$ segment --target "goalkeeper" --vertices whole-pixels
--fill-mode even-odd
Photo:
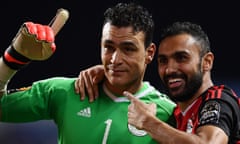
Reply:
[[[120,144],[128,143],[135,144],[144,144],[157,143],[144,131],[135,128],[127,123],[128,106],[131,102],[121,93],[126,90],[134,93],[136,97],[147,103],[156,103],[157,109],[156,116],[160,119],[171,124],[171,117],[175,104],[165,95],[159,92],[147,82],[143,81],[144,73],[148,64],[151,62],[155,53],[156,47],[152,40],[154,24],[151,16],[147,10],[140,6],[133,3],[118,3],[117,5],[106,10],[104,14],[105,17],[102,29],[101,46],[101,55],[102,61],[105,67],[105,81],[99,85],[101,95],[98,99],[91,103],[87,100],[79,101],[79,94],[76,93],[74,86],[76,78],[56,77],[37,81],[27,88],[6,92],[7,83],[17,71],[34,60],[42,61],[47,59],[56,51],[56,46],[54,41],[55,33],[51,27],[30,22],[24,23],[19,32],[13,40],[12,43],[0,59],[0,89],[1,93],[0,118],[2,122],[12,122],[16,123],[31,122],[41,120],[54,120],[58,129],[58,144],[81,144],[79,143],[93,144],[101,143]]]

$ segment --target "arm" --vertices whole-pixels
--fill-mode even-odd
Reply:
[[[17,34],[13,40],[11,44],[4,54],[0,59],[0,98],[2,97],[6,90],[8,82],[17,71],[18,70],[30,63],[31,61],[36,60],[45,60],[47,59],[55,52],[56,46],[54,42],[55,38],[55,36],[59,31],[62,27],[68,18],[68,14],[65,10],[61,9],[60,9],[57,14],[51,27],[47,25],[36,24],[31,22],[26,22],[22,25]],[[0,120],[1,118],[1,106],[0,108]]]
[[[3,62],[3,58],[1,56],[0,61],[0,99],[6,90],[7,84],[8,82],[15,73],[17,71],[10,68]]]
[[[142,129],[148,132],[150,136],[156,140],[157,142],[167,144],[177,144],[181,143],[188,144],[210,144],[214,143],[221,144],[227,144],[228,140],[227,136],[222,129],[219,128],[211,125],[202,126],[197,129],[196,134],[192,134],[181,131],[174,128],[163,122],[157,118],[156,119],[155,113],[156,109],[152,106],[150,104],[146,104],[142,102],[136,98],[131,94],[127,92],[123,92],[125,96],[128,97],[131,102],[128,109],[128,120],[129,124],[135,125],[138,129]]]
[[[1,87],[0,87],[2,92],[5,90],[8,82],[15,73],[20,69],[28,64],[33,60],[43,60],[47,59],[52,55],[55,50],[56,47],[54,41],[54,35],[52,29],[48,26],[41,25],[39,24],[35,24],[31,22],[27,22],[23,24],[15,38],[13,39],[12,43],[1,58],[0,61],[0,70],[1,68],[0,75]],[[42,31],[39,30],[41,29]]]
[[[52,30],[49,26],[47,26],[36,24],[29,22],[27,22],[23,24],[15,38],[13,39],[12,43],[1,58],[0,59],[0,98],[2,97],[5,92],[7,88],[7,85],[9,81],[17,71],[28,64],[33,60],[44,60],[48,58],[52,55],[55,50],[54,38],[54,34]],[[0,120],[1,118],[1,106],[0,108]],[[39,29],[42,29],[41,33],[39,33]]]

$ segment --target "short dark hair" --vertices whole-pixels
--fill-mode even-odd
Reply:
[[[162,32],[160,40],[160,45],[162,40],[168,37],[180,34],[184,34],[185,33],[191,35],[196,41],[200,46],[201,48],[200,53],[200,57],[201,57],[208,52],[210,52],[211,51],[209,39],[206,33],[205,33],[200,25],[189,22],[183,21],[185,22],[176,22],[169,26],[165,29]]]
[[[112,25],[119,27],[123,27],[132,26],[135,33],[136,32],[140,32],[142,31],[145,35],[145,43],[144,41],[145,47],[148,47],[152,41],[153,40],[154,26],[154,22],[152,16],[146,8],[142,7],[142,6],[132,2],[128,3],[119,3],[117,4],[113,7],[107,9],[104,14],[104,24],[108,23],[108,22]]]

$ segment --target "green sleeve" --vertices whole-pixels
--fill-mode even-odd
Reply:
[[[73,85],[70,83],[74,83],[74,79],[62,78],[53,78],[44,80],[34,82],[32,86],[24,88],[17,89],[17,91],[13,91],[9,93],[4,95],[1,100],[2,116],[2,121],[5,122],[30,122],[38,120],[45,120],[54,119],[54,115],[58,109],[57,105],[61,105],[65,101],[64,97],[69,88],[73,89]]]

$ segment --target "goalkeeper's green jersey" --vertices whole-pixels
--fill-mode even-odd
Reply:
[[[126,97],[112,94],[104,85],[100,84],[99,87],[100,92],[98,97],[94,102],[90,103],[88,99],[81,101],[78,94],[76,94],[74,88],[75,78],[70,78],[57,77],[35,82],[32,86],[20,89],[16,91],[5,94],[1,100],[2,114],[2,121],[5,122],[15,122],[13,123],[31,122],[39,120],[54,120],[58,129],[58,143],[61,144],[146,144],[157,143],[147,134],[143,131],[138,130],[128,124],[128,118],[127,117],[129,101]],[[142,88],[134,94],[137,97],[146,103],[153,102],[157,104],[157,117],[163,121],[168,122],[172,114],[175,104],[165,95],[158,91],[147,82],[144,82]]]

